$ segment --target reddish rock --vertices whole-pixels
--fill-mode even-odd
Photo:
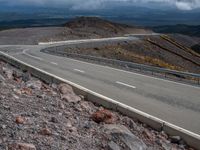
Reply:
[[[46,128],[43,128],[40,132],[40,134],[49,136],[50,135],[53,133],[49,130],[51,129]]]
[[[96,112],[92,115],[92,120],[98,123],[103,122],[108,124],[112,124],[116,122],[117,118],[113,113],[108,110],[104,109],[102,110],[100,110]]]
[[[19,124],[24,124],[25,120],[23,117],[19,116],[17,116],[16,119],[16,123]]]
[[[21,79],[19,78],[14,77],[14,79],[17,83],[21,83]]]
[[[32,95],[32,90],[29,88],[22,88],[21,91],[22,94],[31,95]]]
[[[60,84],[58,87],[60,93],[63,94],[74,94],[74,92],[71,86],[70,86],[66,84]]]
[[[23,143],[14,143],[16,144],[12,144],[8,146],[8,150],[36,150],[36,148],[33,144]]]

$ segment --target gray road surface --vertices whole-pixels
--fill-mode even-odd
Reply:
[[[6,52],[10,55],[29,64],[66,79],[82,86],[93,91],[133,107],[137,109],[186,129],[196,133],[200,135],[200,87],[192,86],[152,77],[139,74],[116,69],[105,66],[102,66],[62,57],[54,56],[44,53],[40,52],[41,49],[46,47],[51,46],[62,44],[77,44],[81,41],[74,41],[73,43],[69,42],[40,45],[30,46],[32,45],[4,46],[0,46],[0,50],[7,50]],[[91,42],[89,40],[83,42]],[[120,39],[114,39],[119,41]]]

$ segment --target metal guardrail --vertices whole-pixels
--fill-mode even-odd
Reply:
[[[134,69],[137,69],[141,71],[148,71],[152,73],[152,75],[155,73],[159,73],[164,74],[164,75],[166,79],[167,75],[171,75],[175,76],[180,79],[183,79],[194,80],[194,83],[200,85],[200,74],[196,74],[192,73],[184,72],[173,70],[157,67],[141,64],[125,61],[118,60],[105,58],[101,57],[98,57],[89,55],[85,55],[73,53],[62,52],[57,49],[59,47],[50,47],[52,48],[43,49],[42,51],[55,54],[62,56],[65,56],[75,58],[80,58],[94,61],[106,63],[116,65],[123,67]]]

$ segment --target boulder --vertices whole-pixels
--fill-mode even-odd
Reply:
[[[114,142],[112,141],[108,143],[108,149],[111,150],[121,150],[120,147]]]
[[[91,115],[92,113],[93,108],[90,106],[90,105],[88,101],[81,101],[80,104],[81,108],[86,111],[90,113]]]
[[[117,118],[111,111],[104,109],[102,110],[100,110],[96,112],[93,114],[92,113],[92,117],[91,117],[93,121],[95,121],[97,123],[103,122],[108,124],[112,124],[116,122]]]
[[[41,128],[40,134],[43,135],[50,136],[52,133],[50,129],[48,128],[43,128],[42,130]]]
[[[114,125],[109,124],[111,125],[104,125],[107,134],[112,136],[112,139],[113,141],[117,139],[117,141],[119,141],[123,143],[131,150],[147,150],[147,147],[145,143],[136,136],[130,131],[129,130],[129,129],[122,125],[118,125],[112,124]]]
[[[13,71],[10,69],[4,67],[2,68],[3,72],[8,79],[13,79]]]
[[[74,94],[74,92],[71,86],[70,86],[66,84],[63,83],[59,85],[58,88],[60,93],[63,94]]]
[[[36,81],[30,81],[26,82],[26,84],[28,88],[40,90],[42,86],[42,82],[38,80]]]
[[[76,103],[82,100],[81,99],[79,96],[78,96],[74,94],[64,94],[66,95],[62,95],[61,98],[63,100],[67,101],[69,103]]]
[[[21,89],[21,93],[23,94],[30,95],[28,96],[32,95],[32,90],[29,88],[25,88],[27,87]]]
[[[23,117],[19,116],[17,116],[16,119],[16,123],[19,124],[24,124],[25,120]]]

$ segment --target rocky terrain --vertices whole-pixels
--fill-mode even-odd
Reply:
[[[38,44],[38,42],[60,41],[66,40],[79,39],[97,38],[108,37],[123,36],[124,34],[133,33],[148,33],[152,31],[145,29],[144,29],[140,27],[136,27],[113,23],[109,21],[94,17],[82,17],[78,18],[75,18],[68,22],[64,25],[60,27],[39,27],[31,28],[13,29],[0,31],[0,45],[19,45],[17,44],[33,45]]]
[[[65,24],[66,27],[72,29],[72,31],[79,33],[80,37],[83,37],[88,35],[93,35],[97,37],[98,38],[107,37],[122,36],[125,34],[129,34],[133,33],[138,34],[148,33],[152,33],[152,31],[141,27],[131,26],[124,24],[115,23],[110,21],[106,20],[96,17],[79,17],[81,18],[76,18],[72,20]]]
[[[162,131],[159,132],[152,129],[146,125],[114,111],[108,110],[89,101],[80,95],[76,95],[73,90],[69,85],[63,83],[58,85],[54,84],[50,85],[44,83],[36,78],[32,77],[29,72],[23,71],[23,72],[1,61],[0,62],[0,150],[68,150],[66,149],[75,150],[154,150],[194,150],[188,147],[182,139],[178,136],[169,136]]]
[[[110,42],[110,41],[102,43],[82,44],[75,46],[71,45],[62,50],[62,52],[66,52],[82,54],[108,58],[121,60],[139,63],[144,64],[171,69],[196,73],[200,73],[200,58],[199,49],[200,37],[192,37],[184,35],[178,34],[167,34],[169,35],[147,36],[140,36],[140,40],[129,41],[121,42]],[[66,40],[96,38],[123,36],[126,34],[136,33],[151,33],[152,31],[144,28],[116,23],[111,22],[97,17],[80,17],[71,20],[65,24],[61,27],[28,28],[20,29],[15,29],[0,31],[0,45],[15,45],[38,44],[38,42],[61,41]],[[56,54],[56,51],[53,52]]]

